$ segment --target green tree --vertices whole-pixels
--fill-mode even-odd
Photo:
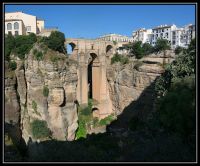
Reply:
[[[144,55],[147,55],[153,52],[154,50],[153,51],[153,46],[152,45],[148,43],[144,43],[142,47],[143,49]]]
[[[65,35],[61,32],[57,31],[53,31],[52,33],[51,31],[51,35],[47,38],[44,38],[44,43],[45,41],[47,45],[50,49],[64,53],[66,53],[66,49],[64,44],[65,42]]]
[[[35,34],[33,33],[29,33],[31,34],[24,36],[26,35],[20,35],[15,37],[16,51],[17,54],[20,59],[24,59],[25,55],[26,54],[28,53],[33,46],[33,45],[37,40],[37,38]]]
[[[164,39],[157,39],[157,41],[154,48],[156,50],[154,51],[160,52],[158,51],[163,51],[169,49],[170,49],[170,44],[169,46],[168,40]]]
[[[144,51],[142,47],[142,43],[143,42],[139,41],[134,43],[132,48],[131,53],[133,53],[136,57],[138,59],[142,58],[144,55]]]
[[[17,63],[14,61],[10,61],[9,63],[9,67],[11,70],[15,70],[17,67]]]
[[[9,61],[10,59],[10,54],[12,50],[15,46],[15,38],[11,35],[13,34],[9,34],[5,36],[5,60]]]
[[[177,47],[176,47],[174,52],[175,52],[176,55],[180,54],[183,50],[183,48],[179,46]]]

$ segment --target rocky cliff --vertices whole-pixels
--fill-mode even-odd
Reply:
[[[167,63],[171,63],[169,62],[173,61],[175,55],[173,51],[167,50],[169,51],[159,53],[157,54],[152,54],[143,58],[139,60],[135,59],[131,59],[129,63],[124,65],[120,64],[119,62],[112,65],[109,65],[107,69],[107,78],[109,86],[109,92],[110,94],[113,107],[113,111],[117,115],[121,114],[125,107],[129,106],[130,104],[138,99],[145,90],[145,95],[152,95],[153,87],[153,86],[146,91],[146,88],[152,85],[156,79],[158,77],[164,72],[164,68],[162,67]]]
[[[26,142],[28,141],[30,137],[34,140],[31,129],[31,123],[35,120],[42,120],[47,122],[48,127],[51,131],[53,138],[60,140],[73,140],[75,136],[75,132],[78,126],[77,120],[78,120],[76,104],[75,103],[76,98],[77,76],[77,65],[75,61],[70,60],[63,54],[46,49],[42,49],[41,46],[36,44],[29,53],[26,57],[24,61],[20,60],[14,56],[10,56],[17,62],[17,69],[14,71],[7,71],[5,77],[5,121],[9,123],[11,122],[20,123],[20,127],[22,131],[22,135]],[[43,60],[37,60],[35,56],[36,52],[42,52],[43,56]]]

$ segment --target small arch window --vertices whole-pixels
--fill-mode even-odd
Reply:
[[[12,30],[12,25],[13,24],[9,23],[7,25],[7,30]]]
[[[19,29],[19,24],[20,23],[16,22],[14,24],[14,29]]]

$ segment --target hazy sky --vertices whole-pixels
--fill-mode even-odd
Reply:
[[[59,30],[65,34],[65,37],[74,37],[95,38],[105,34],[111,33],[115,33],[124,35],[131,36],[133,30],[140,28],[152,28],[159,25],[164,24],[175,24],[178,26],[182,26],[191,23],[195,24],[195,5],[63,5],[45,5],[25,5],[19,4],[15,5],[7,4],[5,7],[5,12],[22,11],[28,14],[34,15],[45,20],[45,26],[50,27],[58,27]]]

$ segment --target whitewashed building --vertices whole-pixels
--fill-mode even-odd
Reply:
[[[101,36],[95,40],[111,41],[120,42],[133,42],[133,38],[131,37],[125,36],[118,34],[116,34],[112,33],[114,34],[109,34]]]
[[[134,41],[142,41],[142,43],[150,43],[154,47],[158,39],[160,38],[168,40],[169,43],[172,49],[174,49],[178,46],[184,47],[188,47],[188,46],[191,41],[191,39],[195,38],[195,25],[190,24],[185,26],[181,28],[179,28],[175,25],[174,24],[172,25],[161,25],[157,27],[150,29],[146,30],[143,28],[133,32],[133,37]]]
[[[133,40],[136,41],[142,41],[142,43],[149,43],[150,45],[152,38],[152,29],[147,29],[143,28],[136,31],[133,31],[132,36],[133,34]]]
[[[39,19],[35,16],[24,13],[20,11],[18,12],[6,12],[5,15],[5,34],[11,33],[13,35],[26,35],[30,33],[32,33],[39,34],[44,28],[44,20],[40,19]]]

